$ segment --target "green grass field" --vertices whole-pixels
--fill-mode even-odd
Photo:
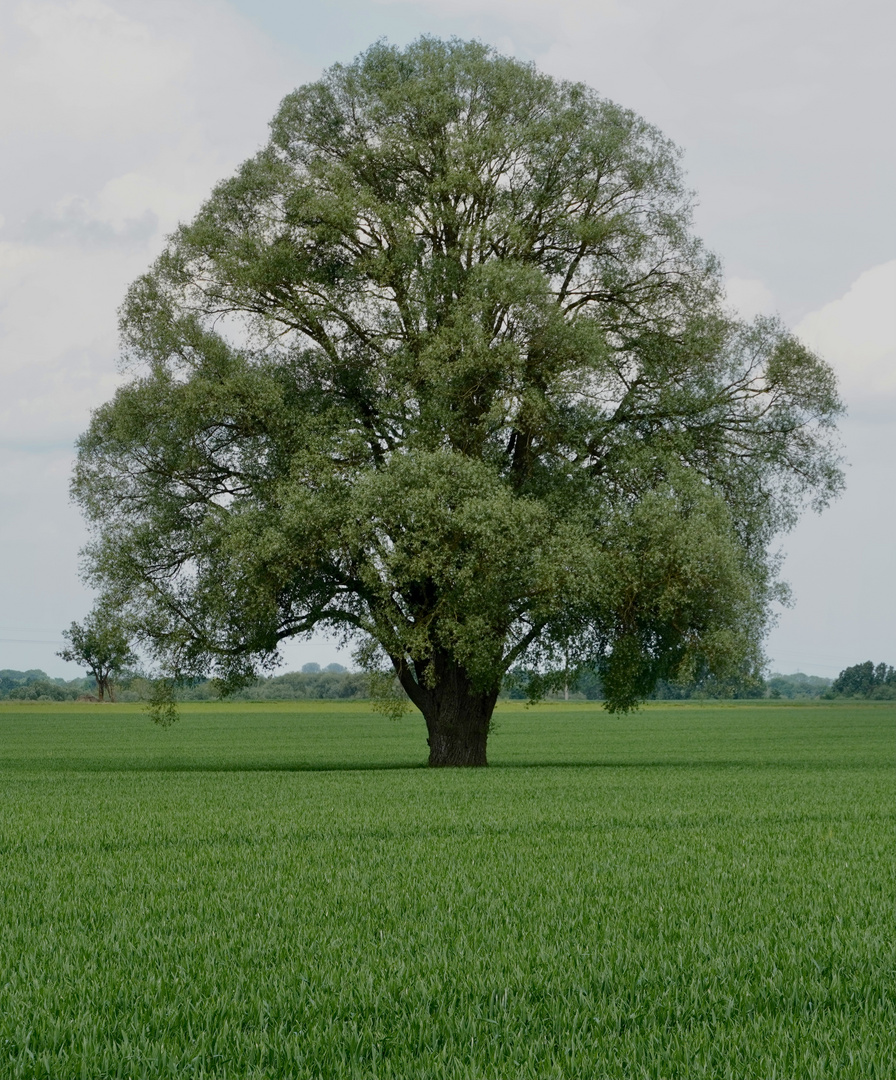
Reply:
[[[0,1077],[543,1078],[882,1078],[896,1077],[896,957],[894,847],[896,708],[891,705],[664,704],[618,719],[591,705],[500,706],[487,771],[427,771],[422,719],[386,720],[359,704],[187,705],[173,729],[153,728],[138,706],[0,706]]]

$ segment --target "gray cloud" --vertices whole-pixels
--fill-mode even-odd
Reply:
[[[159,215],[149,208],[137,217],[126,218],[119,226],[110,221],[91,214],[84,199],[70,201],[60,212],[37,211],[30,215],[18,229],[9,230],[11,239],[27,245],[41,245],[67,243],[83,246],[96,247],[116,246],[143,247],[155,236],[159,228]]]

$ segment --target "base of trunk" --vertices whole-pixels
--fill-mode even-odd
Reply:
[[[483,730],[480,726],[477,730],[438,732],[430,731],[429,740],[430,753],[429,762],[430,767],[483,767],[487,765],[486,748],[488,729],[487,724]]]
[[[402,659],[393,658],[393,664],[400,681],[411,700],[420,710],[427,723],[430,767],[483,767],[487,765],[486,748],[492,714],[497,700],[500,684],[489,690],[474,689],[473,681],[463,667],[445,652],[436,652],[425,666],[426,675],[435,675],[430,685]]]
[[[437,697],[429,711],[424,713],[427,724],[430,751],[429,765],[435,767],[483,767],[487,765],[486,746],[497,693],[473,693],[465,683],[459,687],[450,685],[436,689]]]

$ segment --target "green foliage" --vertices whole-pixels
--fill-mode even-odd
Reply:
[[[875,666],[871,660],[866,662],[846,668],[839,675],[830,688],[831,695],[837,697],[856,697],[883,700],[896,700],[896,670],[891,666],[881,663]]]
[[[0,685],[4,688],[26,683],[35,680],[45,680],[49,681],[50,677],[42,669],[31,669],[24,671],[12,669],[0,669]],[[63,680],[53,680],[52,681],[60,682]]]
[[[0,700],[37,701],[62,701],[73,700],[82,695],[94,685],[92,680],[76,679],[68,681],[60,678],[52,678],[40,669],[31,669],[27,671],[20,671],[12,669],[1,669],[0,674]]]
[[[417,723],[389,723],[360,705],[183,706],[179,724],[165,732],[139,721],[139,706],[0,707],[0,1053],[0,1075],[38,1080],[50,1077],[443,1078],[726,1077],[866,1080],[896,1076],[893,928],[894,709],[888,704],[649,705],[635,718],[610,717],[596,706],[499,705],[489,771],[422,771]]]
[[[477,43],[421,39],[402,51],[382,44],[286,97],[273,121],[269,145],[215,190],[192,224],[181,227],[153,268],[132,286],[121,312],[125,359],[134,374],[82,435],[73,489],[95,532],[87,558],[94,582],[127,598],[128,616],[157,660],[176,677],[215,674],[226,691],[246,685],[273,666],[280,641],[318,628],[355,640],[373,670],[393,671],[429,721],[450,686],[487,709],[509,668],[527,665],[532,694],[548,693],[572,672],[596,667],[611,710],[629,710],[663,679],[686,680],[705,670],[722,679],[759,666],[768,602],[776,593],[772,535],[793,523],[804,498],[822,506],[842,482],[831,427],[840,410],[832,371],[771,319],[741,325],[723,311],[718,266],[690,231],[690,207],[675,148],[643,120],[579,84],[560,83]]]
[[[151,681],[147,701],[146,710],[151,720],[160,727],[165,728],[170,727],[177,718],[177,713],[175,691],[175,685],[173,681],[165,678],[158,678]]]
[[[648,700],[737,700],[763,698],[767,691],[765,680],[754,669],[747,668],[722,680],[706,670],[698,677],[686,682],[672,682],[661,679],[657,680],[648,696]],[[604,700],[605,692],[599,672],[593,668],[583,667],[576,672],[560,673],[552,678],[553,697],[580,698],[587,700]],[[523,669],[518,668],[509,673],[504,685],[503,695],[513,700],[536,700],[543,695],[546,681]],[[826,687],[831,680],[821,680]]]
[[[806,675],[800,672],[789,675],[771,674],[767,684],[770,697],[790,699],[809,698],[818,698],[827,692],[831,685],[832,680],[823,677]]]
[[[235,700],[349,700],[369,697],[368,675],[346,671],[334,672],[326,670],[316,673],[290,673],[261,680],[234,695]]]
[[[317,672],[295,672],[261,679],[229,695],[234,701],[288,701],[313,700],[345,700],[370,698],[369,675],[345,671],[333,672],[325,670]],[[182,684],[174,688],[173,693],[177,701],[210,701],[220,697],[219,690],[214,681],[198,680]]]
[[[70,643],[57,654],[64,660],[82,665],[94,678],[100,701],[108,694],[111,700],[113,696],[113,679],[124,672],[128,666],[136,663],[137,658],[131,648],[128,632],[118,616],[109,604],[99,603],[85,620],[83,625],[73,621],[69,629],[63,631],[62,635]]]

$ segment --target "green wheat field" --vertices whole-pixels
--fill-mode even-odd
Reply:
[[[896,1074],[896,798],[896,708],[891,704],[659,703],[620,719],[590,704],[499,705],[486,771],[430,771],[421,718],[390,721],[361,703],[187,705],[172,729],[155,728],[138,706],[0,705],[0,1077],[467,1078],[892,1079]]]

